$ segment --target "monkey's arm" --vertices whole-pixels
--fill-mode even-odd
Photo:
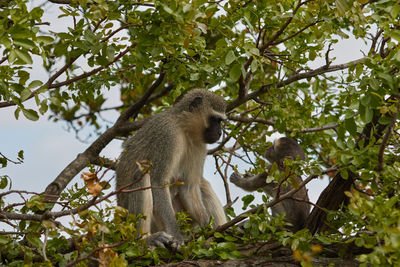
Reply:
[[[178,242],[183,243],[184,239],[179,230],[175,217],[175,212],[173,206],[169,185],[173,176],[174,171],[177,167],[177,157],[173,157],[174,149],[169,151],[162,151],[160,154],[164,157],[154,157],[152,160],[153,165],[150,171],[152,189],[151,190],[153,202],[153,212],[156,219],[160,221],[159,223],[163,231],[173,236]],[[156,144],[161,147],[160,143]]]
[[[162,188],[152,188],[153,202],[153,210],[156,216],[155,217],[160,219],[162,225],[165,232],[172,235],[179,243],[183,243],[184,239],[179,230],[175,217],[175,213],[173,207],[171,198],[168,187],[165,187],[165,185],[159,185],[156,181],[151,186],[160,187]]]
[[[237,186],[247,191],[254,191],[258,189],[263,188],[267,185],[266,183],[267,173],[263,173],[249,177],[243,177],[239,174],[235,172],[230,176],[230,181]],[[272,183],[270,186],[273,187]]]
[[[202,178],[201,183],[201,191],[202,195],[203,203],[206,209],[209,213],[210,214],[208,215],[213,217],[214,221],[213,227],[215,228],[227,222],[227,221],[223,207],[218,197],[215,193],[210,184],[206,179]]]

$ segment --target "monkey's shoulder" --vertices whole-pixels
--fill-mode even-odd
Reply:
[[[129,138],[123,143],[124,150],[129,152],[132,156],[143,157],[145,156],[152,151],[158,151],[157,155],[158,154],[167,155],[174,151],[174,146],[177,142],[178,134],[174,125],[173,121],[170,116],[169,117],[162,113],[154,116],[150,119],[137,131]]]

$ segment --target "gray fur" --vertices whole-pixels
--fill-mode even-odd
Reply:
[[[203,137],[203,133],[207,127],[207,120],[209,115],[225,117],[225,110],[226,104],[223,98],[215,94],[202,89],[193,89],[180,99],[169,109],[153,117],[129,139],[124,143],[124,150],[120,157],[116,172],[117,176],[117,188],[132,182],[142,176],[136,162],[144,160],[150,161],[152,165],[149,175],[145,175],[139,182],[134,184],[131,188],[140,188],[148,186],[157,187],[150,190],[140,190],[135,192],[118,194],[118,204],[134,214],[142,213],[148,218],[141,223],[142,231],[149,234],[154,233],[154,229],[166,232],[174,237],[178,242],[182,242],[183,238],[178,228],[175,217],[176,211],[183,208],[188,211],[193,220],[200,225],[208,224],[210,216],[216,215],[221,218],[221,214],[214,214],[208,210],[209,204],[216,206],[219,213],[223,212],[222,206],[210,187],[202,190],[204,162],[207,154],[206,144]],[[166,186],[177,180],[184,182],[183,186],[176,185]],[[220,224],[224,223],[224,220],[219,219]],[[214,194],[210,196],[209,189]],[[173,207],[177,205],[178,202],[180,207]]]
[[[306,188],[303,187],[292,196],[297,199],[304,200],[300,202],[293,199],[286,199],[271,207],[273,217],[284,213],[286,221],[292,224],[292,226],[288,228],[294,232],[304,228],[308,216],[310,211],[310,205],[304,201],[309,201],[308,194]],[[305,154],[301,147],[292,139],[284,137],[275,141],[274,145],[268,148],[264,156],[272,163],[277,163],[281,171],[284,168],[283,163],[284,158],[290,158],[295,159],[298,155],[301,160],[305,160]],[[266,183],[267,173],[263,173],[258,175],[243,178],[239,173],[233,173],[230,178],[230,181],[239,187],[247,191],[254,191],[261,188],[266,194],[275,198],[277,193],[277,183]],[[280,196],[288,192],[293,188],[290,185],[286,186],[280,186]],[[303,181],[299,175],[295,177],[299,185]]]

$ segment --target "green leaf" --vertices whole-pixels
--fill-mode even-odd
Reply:
[[[6,235],[0,235],[0,244],[3,245],[4,245],[10,242],[10,238]]]
[[[59,98],[55,97],[50,97],[50,102],[51,100],[52,104],[56,105],[57,107],[61,107],[61,100],[60,102]]]
[[[166,5],[164,4],[162,4],[163,8],[167,13],[172,14],[173,14],[173,10]]]
[[[259,55],[260,52],[258,48],[253,47],[253,49],[252,47],[249,51],[252,55],[259,56],[260,54]]]
[[[392,118],[387,116],[383,116],[379,118],[378,122],[381,124],[386,125],[391,123],[392,119]]]
[[[224,236],[222,233],[218,232],[214,232],[214,237],[217,238],[223,238]]]
[[[373,115],[373,110],[364,106],[360,106],[359,108],[360,116],[364,123],[368,123],[372,121]]]
[[[232,68],[231,68],[229,73],[230,79],[234,82],[236,82],[239,78],[240,77],[242,72],[241,69],[241,65],[240,65],[236,63],[237,64],[234,64]]]
[[[0,189],[3,189],[7,187],[8,183],[8,176],[4,175],[6,176],[2,176],[0,180]]]
[[[36,46],[34,42],[28,39],[15,39],[14,38],[13,43],[16,45],[24,48],[29,50],[35,48]]]
[[[21,93],[21,102],[23,102],[29,98],[32,93],[30,89],[28,88],[24,89]]]
[[[27,234],[26,237],[29,243],[38,248],[41,248],[43,245],[42,241],[36,236],[32,234]]]
[[[363,96],[360,101],[362,105],[366,106],[367,107],[371,100],[371,95],[368,94],[368,95]]]
[[[39,117],[36,111],[35,111],[31,109],[24,109],[22,110],[24,115],[27,119],[34,121],[36,121],[40,118]]]
[[[43,114],[47,112],[48,108],[47,100],[45,100],[47,99],[43,100],[40,104],[39,112],[43,115]]]
[[[1,43],[6,47],[4,48],[10,49],[12,45],[12,44],[11,40],[5,37],[4,37],[0,39],[0,43]]]
[[[255,198],[253,195],[247,195],[242,198],[243,204],[243,208],[244,210],[247,209],[247,208]]]
[[[341,177],[346,180],[348,179],[348,174],[347,169],[341,169],[340,172]]]
[[[18,120],[21,109],[20,107],[17,107],[14,113],[15,118]]]
[[[4,168],[7,167],[8,162],[6,158],[0,156],[0,166],[1,164],[0,168]],[[6,177],[4,176],[0,176],[1,177]]]
[[[49,36],[39,36],[38,35],[37,40],[40,43],[44,43],[42,44],[46,45],[54,43],[54,38]]]
[[[39,80],[35,80],[31,82],[28,86],[28,88],[35,88],[40,86],[44,83],[43,82]]]
[[[351,8],[351,3],[350,5],[349,0],[336,0],[336,5],[338,12],[340,15],[344,15],[346,12],[347,11]],[[350,2],[352,2],[351,0]]]
[[[18,158],[21,160],[25,159],[24,158],[24,151],[22,150],[21,149],[18,153]]]
[[[15,50],[17,49],[11,49],[9,54],[8,59],[9,63],[13,63],[17,58],[17,54]]]
[[[16,49],[14,50],[18,58],[22,60],[24,63],[28,64],[32,64],[33,62],[30,54],[24,49]]]
[[[390,12],[393,19],[396,19],[400,12],[400,6],[399,4],[395,4],[392,9],[391,12]]]
[[[233,51],[231,50],[229,51],[228,52],[225,57],[225,64],[228,65],[229,65],[236,60],[236,57]]]
[[[357,134],[357,128],[356,124],[354,120],[354,118],[350,118],[345,120],[345,127],[348,132],[353,136],[356,136]]]
[[[393,38],[398,42],[400,42],[400,32],[394,30],[394,32],[393,30],[390,34],[391,38]]]
[[[107,58],[110,62],[114,59],[115,54],[115,50],[113,46],[108,46],[106,50]]]

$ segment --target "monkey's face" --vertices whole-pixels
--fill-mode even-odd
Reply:
[[[275,154],[277,154],[274,147],[276,145],[273,145],[267,148],[265,153],[264,156],[270,163],[277,162],[280,160],[276,158],[279,157]]]
[[[295,141],[291,139],[286,137],[283,137],[279,139],[274,141],[273,146],[267,148],[264,157],[271,163],[275,162],[279,164],[283,159],[288,158],[295,160],[297,156],[301,156],[300,157],[301,160],[305,160],[305,157],[304,152],[299,144]]]
[[[205,130],[203,134],[203,136],[205,143],[211,144],[217,142],[221,136],[222,132],[222,126],[221,124],[223,120],[222,118],[214,115],[213,115],[208,118],[208,126]]]
[[[274,141],[272,146],[267,148],[267,149],[264,156],[270,163],[274,163],[275,162],[279,164],[281,160],[285,158],[286,157],[290,157],[290,147],[292,147],[288,143],[285,138],[281,138]]]

